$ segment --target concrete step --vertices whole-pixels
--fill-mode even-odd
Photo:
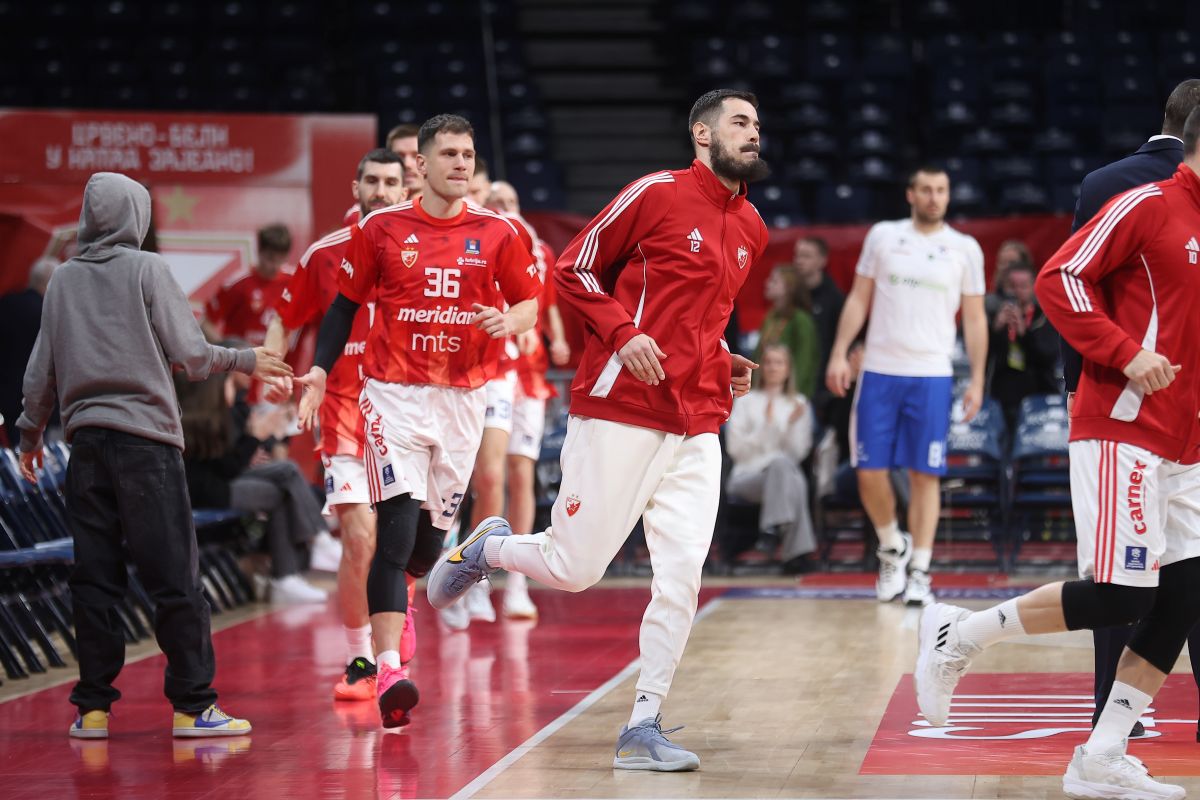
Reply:
[[[649,3],[562,4],[558,3],[539,5],[523,3],[518,13],[518,28],[524,35],[587,33],[595,32],[657,34],[663,31],[664,25],[653,16],[654,5]]]
[[[602,72],[590,71],[580,73],[545,71],[536,76],[535,80],[545,101],[550,105],[561,102],[600,101],[630,101],[636,103],[672,102],[677,100],[677,92],[664,87],[660,75],[653,72],[630,71],[626,72]]]
[[[524,51],[528,64],[536,71],[562,69],[651,69],[659,71],[664,70],[666,62],[652,39],[623,37],[603,38],[555,38],[529,38],[524,45]]]
[[[674,109],[657,103],[646,105],[558,105],[547,110],[550,125],[558,134],[583,136],[616,133],[627,135],[634,131],[651,131],[686,130],[686,109]]]
[[[689,165],[692,159],[688,153],[684,157],[674,160],[647,160],[634,157],[624,161],[610,161],[602,163],[580,163],[564,164],[566,185],[569,191],[593,189],[608,191],[611,198],[619,188],[645,175],[667,169],[680,169]]]
[[[621,161],[629,158],[631,151],[636,151],[638,159],[672,161],[687,155],[686,141],[681,131],[680,136],[654,135],[640,131],[629,131],[623,136],[575,136],[559,135],[556,139],[554,151],[557,159],[563,162],[580,163]]]

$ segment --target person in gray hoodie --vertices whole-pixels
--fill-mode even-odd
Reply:
[[[176,736],[224,736],[250,733],[250,723],[221,712],[212,683],[215,667],[208,608],[199,583],[197,544],[182,458],[184,440],[171,366],[179,365],[193,381],[233,370],[270,379],[292,374],[290,368],[266,348],[235,350],[207,344],[186,297],[163,257],[140,250],[152,216],[149,192],[124,174],[96,173],[86,185],[78,233],[79,254],[57,269],[44,299],[41,326],[25,375],[23,412],[18,420],[22,474],[32,482],[42,457],[42,434],[57,399],[67,440],[72,446],[65,486],[67,513],[74,542],[75,564],[70,578],[80,677],[70,696],[79,713],[68,733],[76,738],[107,738],[109,708],[121,695],[112,684],[124,664],[124,640],[115,607],[126,591],[125,547],[155,605],[154,635],[167,658],[163,691],[175,709],[173,732]]]

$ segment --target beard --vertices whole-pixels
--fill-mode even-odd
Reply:
[[[749,184],[767,178],[771,173],[769,165],[760,157],[748,162],[738,161],[734,156],[724,145],[720,139],[714,135],[710,147],[710,154],[713,172],[722,177],[745,182]],[[741,152],[758,152],[758,145],[745,145]]]
[[[920,224],[929,226],[936,225],[944,221],[945,215],[945,211],[934,213],[930,213],[914,208],[914,215]]]

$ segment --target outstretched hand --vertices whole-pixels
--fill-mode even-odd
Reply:
[[[731,354],[732,367],[731,372],[731,387],[735,397],[745,396],[750,390],[751,385],[752,371],[760,365],[738,354]]]

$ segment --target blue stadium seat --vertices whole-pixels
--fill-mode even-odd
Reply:
[[[962,130],[976,127],[978,120],[976,114],[968,103],[956,100],[945,104],[939,104],[934,113],[933,120],[933,127],[940,133],[947,131]]]
[[[849,142],[848,152],[855,155],[890,154],[897,152],[896,145],[892,138],[884,131],[869,129],[861,132],[852,137]]]
[[[1028,107],[1033,106],[1036,102],[1038,95],[1038,91],[1034,82],[1025,78],[1014,77],[989,82],[988,91],[990,97],[994,102],[1003,103],[1016,103]]]
[[[754,204],[764,216],[773,215],[799,215],[801,211],[801,203],[799,195],[793,188],[776,184],[770,184],[763,186],[755,186],[752,190],[751,199]]]
[[[980,155],[995,154],[1010,152],[1009,144],[1005,138],[991,129],[984,127],[974,131],[963,139],[962,146],[962,152],[969,154],[976,154]]]
[[[889,127],[892,123],[892,114],[882,106],[875,103],[865,103],[849,110],[849,122],[852,129]]]
[[[982,167],[979,159],[967,157],[953,156],[943,160],[942,165],[946,170],[951,179],[953,189],[961,181],[977,183],[982,179]]]
[[[802,105],[790,108],[785,111],[778,123],[784,130],[803,131],[810,131],[814,129],[829,129],[832,124],[832,116],[826,108],[811,103],[807,103]]]
[[[1082,156],[1047,156],[1044,160],[1044,172],[1052,182],[1067,183],[1079,183],[1087,174],[1105,163],[1104,159]]]
[[[852,180],[865,184],[884,184],[892,186],[897,182],[898,176],[894,168],[890,162],[877,156],[869,156],[859,161],[851,162],[849,166],[849,176]]]
[[[1005,185],[1000,189],[999,200],[1001,210],[1007,213],[1042,213],[1050,210],[1051,203],[1049,194],[1041,184],[1033,181],[1022,181]]]
[[[1054,127],[1047,127],[1034,137],[1032,148],[1034,152],[1045,154],[1060,154],[1069,156],[1079,151],[1079,143],[1077,138],[1070,133]]]
[[[989,123],[998,129],[1008,131],[1029,131],[1035,126],[1036,120],[1033,108],[1026,104],[1015,102],[1009,102],[990,108]]]
[[[987,163],[988,178],[995,183],[999,183],[1032,179],[1038,175],[1038,165],[1035,159],[1026,156],[1016,155],[1007,155],[990,159]]]
[[[818,187],[816,198],[816,217],[823,221],[837,223],[859,222],[867,220],[871,216],[872,200],[872,193],[866,186],[859,184],[841,183],[832,185],[828,184]]]
[[[812,104],[818,106],[825,105],[827,99],[825,91],[821,84],[803,81],[788,81],[780,89],[779,99],[785,106]]]
[[[911,46],[907,37],[891,34],[867,34],[861,40],[860,72],[864,76],[870,78],[892,79],[909,74],[912,68]]]
[[[1050,210],[1057,213],[1069,213],[1073,214],[1077,206],[1079,197],[1079,183],[1056,183],[1051,185],[1050,194]]]
[[[855,75],[857,70],[852,41],[850,37],[829,32],[813,34],[808,37],[804,48],[807,64],[805,73],[809,78],[821,80],[846,80]]]
[[[830,156],[837,154],[840,149],[839,141],[829,134],[822,131],[811,131],[792,139],[789,150],[795,157]]]
[[[989,202],[988,195],[985,190],[983,184],[964,180],[952,183],[951,192],[950,208],[956,215],[968,215],[975,214],[988,206]]]
[[[831,178],[832,172],[824,161],[811,157],[804,156],[797,158],[788,159],[784,166],[784,176],[791,182],[802,185],[811,185],[827,183]]]

